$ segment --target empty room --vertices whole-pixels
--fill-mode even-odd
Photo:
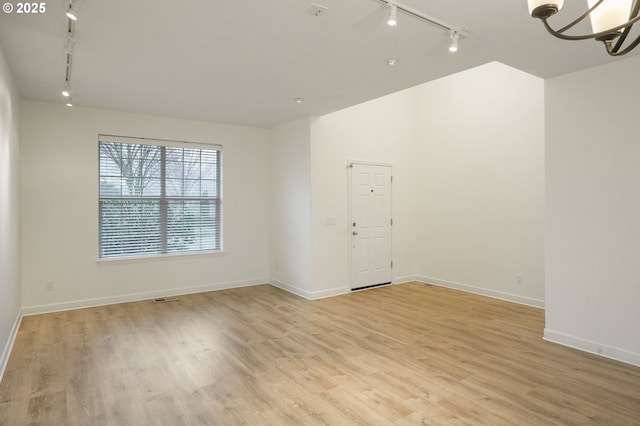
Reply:
[[[61,0],[30,3],[7,0],[0,18],[0,425],[340,425],[363,424],[499,425],[640,424],[640,146],[633,97],[640,96],[639,2],[635,0],[528,1],[396,0],[244,1]]]

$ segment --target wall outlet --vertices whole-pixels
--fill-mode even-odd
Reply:
[[[516,278],[516,281],[518,285],[523,285],[523,278],[522,274],[518,274]]]
[[[54,289],[54,285],[53,281],[48,281],[46,285],[46,291],[53,291]]]

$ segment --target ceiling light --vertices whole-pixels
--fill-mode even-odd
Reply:
[[[397,64],[397,59],[392,58],[387,60],[387,64],[390,66],[393,66]]]
[[[389,26],[396,27],[397,25],[397,5],[392,1],[389,2],[390,5],[388,18],[387,23]]]
[[[66,103],[67,108],[68,107],[72,107],[73,106],[72,102],[73,101],[69,98]]]
[[[630,52],[640,43],[640,36],[636,37],[632,42],[624,43],[634,23],[640,21],[640,0],[588,0],[588,10],[570,23],[557,30],[553,29],[546,20],[563,8],[564,0],[528,0],[529,11],[532,17],[541,19],[548,32],[555,37],[566,40],[578,40],[593,39],[604,42],[607,53],[612,56],[620,56]],[[592,33],[581,35],[568,35],[564,33],[588,17],[591,21]]]
[[[459,27],[453,26],[435,17],[427,15],[420,11],[411,7],[401,3],[396,0],[374,0],[385,5],[388,9],[388,16],[387,25],[396,27],[398,22],[397,17],[398,11],[404,13],[442,30],[448,31],[450,35],[451,41],[449,48],[452,52],[458,51],[458,42],[460,38],[469,37],[469,30]],[[547,1],[559,1],[557,0],[544,0]],[[538,0],[542,3],[543,0]],[[639,2],[640,0],[635,0]]]
[[[74,6],[73,2],[69,2],[69,7],[66,13],[66,16],[70,19],[74,21],[75,21],[78,19],[78,15],[77,10]]]
[[[64,88],[62,92],[62,95],[65,97],[69,97],[71,93],[70,90],[68,83],[66,83]]]
[[[453,53],[457,52],[459,48],[459,33],[456,29],[451,29],[449,34],[451,42],[450,43],[449,47],[449,51]]]
[[[304,98],[299,97],[297,98],[292,99],[298,104],[300,104],[304,102]]]

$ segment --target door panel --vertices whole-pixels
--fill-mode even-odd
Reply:
[[[360,164],[353,164],[351,170],[351,182],[350,195],[351,213],[352,289],[387,283],[391,282],[392,273],[391,264],[391,166]]]

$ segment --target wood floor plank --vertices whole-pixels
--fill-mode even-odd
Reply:
[[[178,301],[160,304],[145,301],[25,317],[22,322],[0,388],[0,425],[216,425],[220,424],[335,425],[367,424],[492,425],[640,424],[640,368],[543,341],[544,314],[543,310],[432,286],[412,283],[375,289],[314,301],[305,300],[268,285],[182,296]]]

